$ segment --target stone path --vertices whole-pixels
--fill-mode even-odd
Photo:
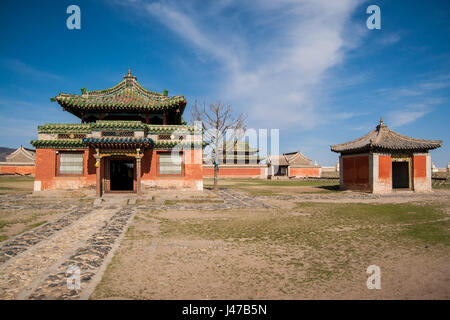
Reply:
[[[0,299],[88,299],[100,280],[107,265],[112,258],[116,249],[119,245],[137,209],[145,208],[149,210],[156,209],[162,210],[175,209],[190,210],[188,209],[214,210],[240,208],[267,208],[272,207],[249,196],[227,189],[220,189],[217,193],[218,197],[202,202],[190,202],[181,200],[174,205],[166,205],[159,203],[148,203],[144,205],[127,205],[127,199],[119,197],[107,200],[100,206],[89,207],[81,204],[57,203],[50,203],[44,207],[54,209],[61,208],[68,212],[58,219],[21,234],[4,242],[0,243]],[[13,198],[0,204],[0,209],[17,210],[43,207],[43,201],[22,201]],[[79,283],[71,281],[75,276],[79,270]],[[71,288],[70,284],[76,285]]]
[[[11,258],[25,251],[29,248],[52,236],[57,232],[68,226],[79,219],[84,215],[88,213],[88,210],[79,209],[77,208],[54,222],[45,224],[38,228],[33,229],[7,241],[3,242],[0,248],[0,264],[5,262]]]
[[[217,190],[214,194],[217,195],[217,198],[201,199],[196,199],[200,201],[197,203],[188,202],[193,199],[190,199],[186,201],[182,199],[178,200],[175,204],[147,203],[138,206],[139,209],[147,209],[145,208],[161,210],[219,210],[230,209],[253,208],[273,208],[273,206],[242,193],[229,189],[222,188]]]
[[[233,207],[242,208],[240,207],[255,208],[259,207],[268,208],[272,208],[272,206],[263,202],[257,200],[253,197],[246,195],[247,194],[237,192],[230,189],[218,189],[218,195],[223,199],[225,203]]]
[[[49,299],[80,298],[88,288],[94,276],[102,267],[109,252],[118,241],[133,213],[132,209],[125,208],[120,206],[109,206],[111,207],[93,209],[89,211],[75,210],[54,222],[42,226],[11,239],[0,247],[3,259],[0,263],[0,299]],[[81,270],[81,290],[68,290],[66,271],[69,266],[78,266]]]

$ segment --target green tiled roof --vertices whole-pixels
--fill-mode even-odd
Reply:
[[[44,124],[46,125],[42,125],[38,126],[38,132],[41,133],[87,133],[91,132],[91,125],[89,124]]]
[[[158,134],[165,133],[169,133],[186,131],[193,132],[200,134],[202,133],[202,129],[200,128],[196,128],[195,126],[181,125],[160,125],[162,126],[154,125],[146,125],[147,127],[147,131],[150,133],[154,133]]]
[[[197,142],[191,143],[187,142],[169,141],[155,141],[153,145],[154,149],[177,149],[188,148],[190,147],[194,149],[203,148],[201,147],[205,144],[202,142]]]
[[[36,148],[87,148],[87,146],[83,143],[81,139],[60,139],[56,140],[32,140],[30,143]]]
[[[85,139],[86,143],[84,143],[82,139],[69,139],[47,140],[32,140],[31,143],[35,148],[88,148],[88,144],[93,145],[114,144],[140,144],[145,145],[149,144],[156,149],[169,149],[188,148],[189,146],[195,149],[200,148],[205,144],[201,142],[193,142],[195,143],[172,141],[165,141],[151,142],[151,139],[147,138],[146,139],[122,138],[104,139],[106,138],[96,139],[100,141],[96,141],[92,138]],[[134,141],[125,141],[128,139],[132,139]],[[110,140],[112,141],[105,141]]]
[[[54,98],[63,108],[73,113],[88,112],[97,111],[101,112],[112,111],[163,111],[176,108],[182,113],[186,104],[186,101],[183,95],[169,97],[162,94],[148,90],[143,87],[137,82],[136,77],[130,75],[125,77],[121,82],[109,89],[94,91],[87,91],[81,95],[61,93]]]
[[[179,132],[185,131],[194,132],[201,134],[201,128],[196,128],[195,126],[181,125],[153,125],[145,124],[139,121],[123,121],[101,120],[96,121],[98,122],[85,124],[47,124],[38,126],[38,133],[88,133],[95,131],[106,129],[122,129],[143,130],[148,132],[157,134]]]
[[[94,123],[90,124],[91,128],[95,130],[96,129],[135,129],[133,130],[140,129],[145,130],[147,127],[147,125],[139,121],[125,121],[123,120],[121,121],[99,120]]]

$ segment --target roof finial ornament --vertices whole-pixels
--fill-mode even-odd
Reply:
[[[129,66],[128,73],[128,77],[131,77],[131,69]]]
[[[383,119],[381,115],[380,118],[380,125],[383,125]]]

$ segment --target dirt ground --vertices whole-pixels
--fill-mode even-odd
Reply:
[[[62,257],[68,254],[64,250],[76,249],[65,229],[77,234],[77,229],[84,230],[85,236],[79,235],[81,243],[90,243],[90,231],[99,227],[111,217],[100,209],[114,208],[118,212],[133,212],[129,226],[111,260],[105,260],[106,272],[98,274],[99,282],[90,298],[95,299],[450,299],[450,190],[444,186],[428,194],[401,193],[385,196],[337,191],[335,180],[312,181],[220,180],[218,192],[180,192],[157,190],[133,203],[109,203],[118,197],[105,196],[104,206],[92,210],[93,198],[76,193],[58,198],[44,198],[31,195],[32,180],[20,177],[15,184],[9,179],[0,178],[0,214],[0,244],[13,241],[26,230],[40,230],[41,226],[56,224],[53,238],[31,247],[18,258],[35,260],[34,251],[40,251],[42,270],[47,270],[48,259],[56,254],[55,249],[45,252],[52,242],[65,237],[67,243],[54,243]],[[367,289],[368,276],[367,267],[377,265],[381,271],[381,289]],[[57,221],[64,215],[74,221],[58,231]],[[43,281],[48,285],[42,290],[37,286],[35,292],[53,291],[53,282]],[[79,217],[68,215],[79,207],[88,213]],[[27,271],[30,277],[34,276],[34,266]],[[211,186],[211,180],[205,180],[206,187]],[[14,289],[5,281],[5,288]]]
[[[119,249],[91,298],[96,299],[385,299],[450,299],[450,228],[448,206],[450,193],[445,192],[436,199],[429,195],[408,196],[400,195],[379,201],[362,196],[347,204],[346,196],[338,202],[333,199],[302,200],[297,198],[287,200],[269,196],[253,197],[271,204],[273,208],[214,210],[150,210],[140,208]],[[366,283],[369,276],[366,271],[370,265],[378,265],[381,271],[381,290],[369,290]]]

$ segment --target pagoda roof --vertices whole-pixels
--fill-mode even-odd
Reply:
[[[64,109],[79,117],[84,112],[160,112],[178,109],[182,114],[186,105],[186,101],[183,95],[168,97],[167,95],[145,89],[129,71],[128,76],[124,76],[123,80],[114,86],[108,89],[93,91],[85,91],[80,95],[75,94],[61,93],[54,98]]]
[[[383,123],[381,118],[380,122],[375,129],[362,137],[342,144],[332,145],[330,150],[340,153],[353,153],[369,151],[394,151],[398,152],[405,151],[426,151],[438,148],[442,145],[442,140],[427,140],[408,137],[391,130]]]

